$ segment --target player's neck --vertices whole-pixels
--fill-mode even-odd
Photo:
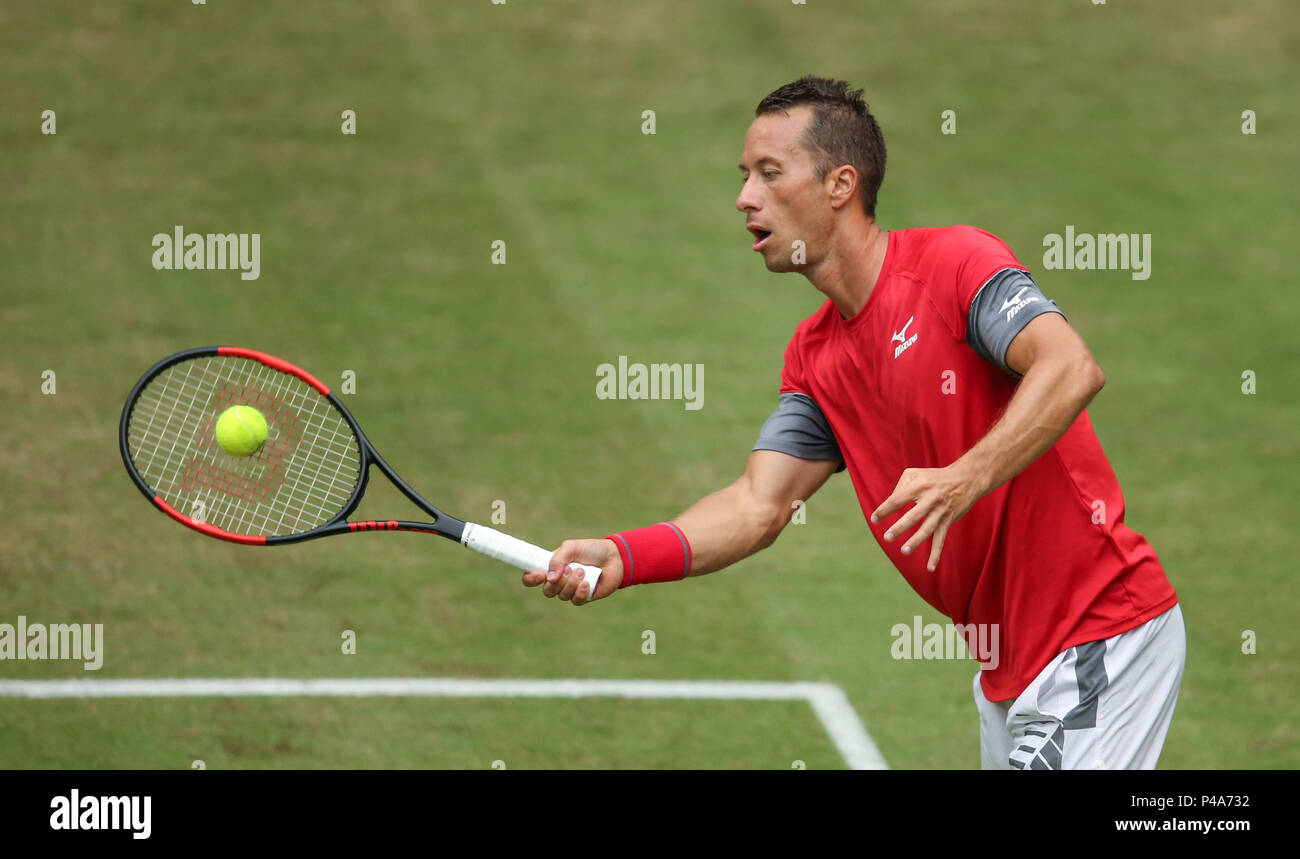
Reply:
[[[844,320],[853,317],[866,305],[882,270],[888,244],[888,233],[873,220],[868,220],[866,228],[846,230],[846,234],[833,236],[830,251],[817,265],[806,270],[805,274],[814,285],[833,302]]]

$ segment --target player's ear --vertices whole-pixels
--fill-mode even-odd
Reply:
[[[830,169],[827,174],[824,182],[832,207],[837,209],[842,207],[855,197],[854,191],[859,188],[859,178],[855,168],[847,164]]]

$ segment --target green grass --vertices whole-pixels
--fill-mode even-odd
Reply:
[[[441,676],[828,680],[843,686],[892,767],[978,766],[971,662],[894,662],[889,628],[918,614],[938,621],[872,544],[846,475],[834,478],[775,547],[728,572],[675,586],[639,588],[579,612],[521,588],[510,570],[417,535],[379,535],[264,551],[206,541],[153,513],[127,480],[116,451],[117,417],[129,385],[156,359],[184,347],[227,342],[279,353],[337,386],[345,369],[358,377],[349,404],[376,445],[410,482],[455,514],[483,521],[505,500],[509,531],[542,543],[659,521],[734,478],[775,398],[784,344],[821,298],[803,278],[770,276],[753,255],[734,204],[741,139],[761,95],[808,71],[863,84],[891,148],[879,217],[887,228],[972,222],[1005,238],[1089,342],[1109,380],[1089,412],[1125,490],[1129,523],[1153,542],[1182,598],[1190,643],[1186,676],[1163,767],[1298,767],[1296,636],[1293,631],[1300,370],[1291,170],[1299,125],[1286,81],[1300,59],[1300,24],[1285,3],[1050,4],[940,2],[918,9],[831,2],[352,4],[126,2],[88,5],[66,1],[0,6],[0,384],[8,443],[0,455],[0,620],[103,622],[107,651],[101,676]],[[1,767],[286,767],[666,767],[841,766],[803,703],[248,700],[0,701]],[[260,232],[262,278],[246,283],[233,271],[153,271],[151,237],[180,223],[193,232]],[[1041,271],[1041,238],[1070,224],[1082,231],[1153,233],[1154,273]],[[705,364],[705,404],[597,401],[595,367],[618,358]],[[89,676],[71,663],[4,662],[0,678]],[[376,516],[406,509],[377,489],[366,508]],[[339,134],[341,111],[357,111],[359,135]],[[958,111],[958,135],[938,133],[944,109]],[[43,109],[57,111],[58,135],[38,133]],[[1240,134],[1242,110],[1258,111],[1259,134]],[[1258,395],[1239,393],[1244,369],[1258,373]],[[357,631],[358,654],[340,653],[342,630]],[[657,111],[657,135],[639,133],[644,109]],[[57,395],[41,395],[41,371],[57,372]],[[1244,629],[1258,633],[1258,654],[1240,653]],[[507,265],[489,264],[495,240],[507,242]],[[657,654],[640,652],[645,629],[656,631]]]
[[[439,699],[303,699],[221,698],[161,701],[145,699],[99,700],[72,707],[24,700],[6,720],[6,746],[0,750],[0,767],[5,769],[78,767],[185,769],[202,760],[201,768],[313,769],[318,768],[590,769],[607,768],[793,769],[800,760],[807,769],[843,768],[844,764],[806,704],[799,702],[606,701],[529,700],[481,702]]]

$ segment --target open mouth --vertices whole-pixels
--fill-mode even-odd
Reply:
[[[751,233],[755,236],[756,240],[752,247],[753,250],[759,250],[765,245],[772,234],[771,231],[754,226],[748,228]]]

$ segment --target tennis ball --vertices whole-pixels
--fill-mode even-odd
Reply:
[[[216,423],[215,434],[217,441],[224,450],[231,455],[243,457],[256,453],[267,439],[268,429],[266,420],[260,411],[250,406],[240,405],[228,408],[220,415]]]

